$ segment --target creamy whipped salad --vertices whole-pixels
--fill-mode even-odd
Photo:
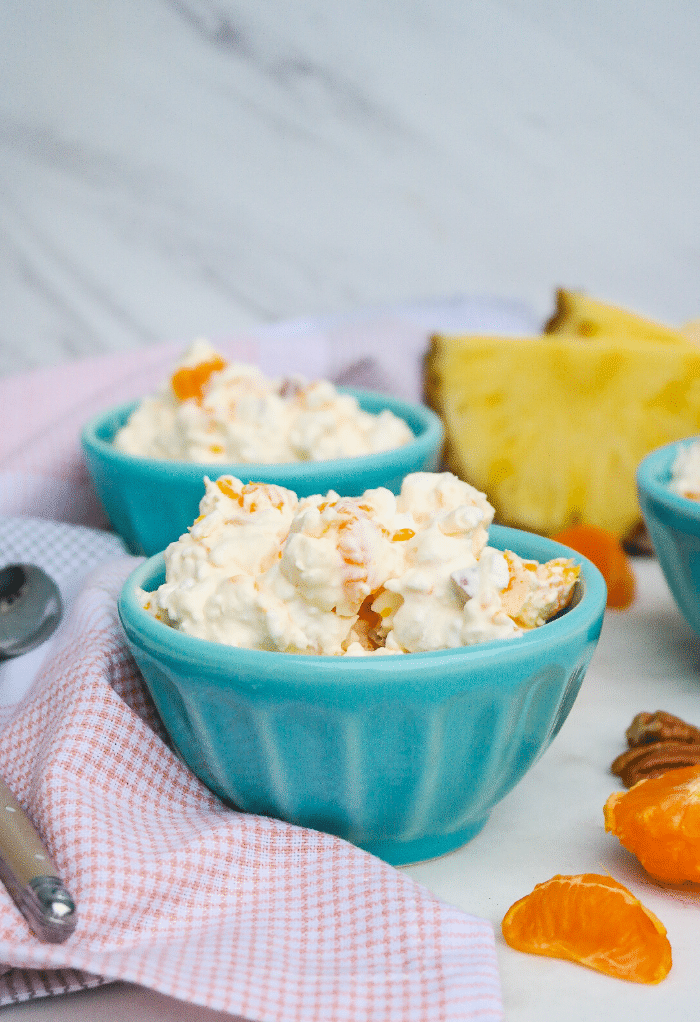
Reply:
[[[515,638],[544,623],[569,603],[580,568],[571,559],[557,558],[543,565],[488,546],[488,530],[495,512],[482,493],[450,473],[417,473],[406,476],[399,497],[383,487],[371,490],[356,498],[339,497],[335,492],[298,499],[295,493],[274,484],[247,483],[227,474],[207,483],[198,518],[188,531],[165,550],[166,580],[154,593],[140,592],[143,607],[159,620],[193,636],[234,646],[291,653],[358,656],[400,654],[466,646],[494,639]]]
[[[700,441],[696,441],[680,448],[672,467],[669,488],[674,492],[689,499],[700,500]]]
[[[339,393],[331,382],[323,380],[309,382],[301,377],[269,379],[256,366],[226,361],[206,340],[198,340],[191,346],[157,394],[145,398],[115,436],[114,445],[123,452],[143,457],[215,464],[261,463],[270,464],[323,460],[364,455],[400,447],[415,438],[407,423],[387,409],[376,415],[363,410],[353,396]]]

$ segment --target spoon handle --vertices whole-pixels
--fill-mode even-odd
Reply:
[[[35,936],[46,942],[61,943],[74,931],[77,920],[76,906],[59,877],[58,872],[38,833],[24,810],[6,783],[0,777],[0,877]]]

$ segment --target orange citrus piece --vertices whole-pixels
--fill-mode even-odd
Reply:
[[[177,400],[183,401],[194,398],[198,401],[202,400],[204,388],[214,372],[220,371],[226,367],[226,363],[221,357],[217,356],[193,366],[181,368],[172,375],[171,382]]]
[[[570,876],[557,875],[535,887],[531,893],[511,906],[502,921],[502,932],[507,943],[516,950],[573,961],[608,975],[636,982],[654,984],[664,979],[672,965],[671,948],[663,924],[624,886],[609,876],[592,874]]]
[[[581,525],[570,528],[556,534],[553,539],[570,547],[589,559],[603,574],[608,588],[607,607],[625,609],[633,603],[636,593],[636,583],[629,558],[625,552],[619,539],[615,534],[599,527]]]
[[[670,769],[656,778],[644,778],[627,791],[612,793],[604,806],[605,828],[617,836],[623,846],[635,855],[649,874],[660,880],[673,883],[700,882],[700,765]]]

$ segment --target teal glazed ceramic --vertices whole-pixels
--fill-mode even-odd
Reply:
[[[700,502],[677,495],[669,489],[672,465],[681,447],[689,445],[696,437],[663,446],[650,454],[640,464],[637,471],[637,487],[641,509],[659,562],[670,589],[682,613],[692,628],[700,635]]]
[[[411,472],[437,470],[441,458],[444,432],[440,419],[427,407],[373,392],[339,388],[340,392],[354,395],[362,408],[375,414],[387,408],[406,421],[414,434],[414,440],[399,448],[366,456],[322,461],[271,465],[249,464],[213,465],[141,458],[116,451],[112,442],[117,430],[126,422],[137,402],[132,402],[98,415],[85,426],[82,435],[82,447],[97,495],[114,530],[125,540],[131,552],[149,556],[163,550],[187,530],[199,513],[199,503],[204,493],[204,476],[215,478],[226,473],[247,481],[278,483],[302,497],[334,490],[342,496],[360,496],[366,489],[384,486],[398,494],[404,477]]]
[[[125,582],[119,601],[119,614],[130,646],[173,744],[194,773],[223,800],[240,809],[338,835],[395,865],[430,859],[464,845],[482,829],[493,806],[513,788],[554,739],[573,705],[600,634],[606,600],[606,585],[593,564],[553,541],[511,529],[491,527],[490,544],[542,561],[561,555],[572,556],[583,566],[573,605],[554,620],[520,638],[439,652],[360,658],[305,656],[232,648],[185,635],[150,617],[137,602],[136,588],[152,591],[165,579],[162,554],[142,563]]]

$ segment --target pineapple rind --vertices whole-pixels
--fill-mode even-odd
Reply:
[[[700,432],[700,348],[694,345],[620,344],[618,340],[600,336],[593,345],[582,339],[552,334],[527,338],[483,336],[454,337],[435,335],[426,358],[426,399],[446,423],[446,463],[453,472],[484,492],[495,508],[498,522],[550,535],[580,522],[605,528],[624,538],[641,520],[635,481],[636,468],[644,456],[659,445]]]

